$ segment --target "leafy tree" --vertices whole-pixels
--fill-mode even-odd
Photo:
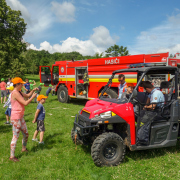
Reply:
[[[129,50],[128,52],[127,47],[119,46],[115,44],[115,45],[110,47],[104,52],[108,53],[106,55],[107,57],[111,56],[112,57],[121,56],[125,56],[129,54]]]
[[[17,76],[23,76],[25,72],[25,66],[23,63],[23,56],[21,56],[21,53],[26,50],[26,45],[22,41],[22,37],[25,33],[26,27],[26,23],[25,23],[23,18],[21,18],[21,13],[22,12],[13,10],[8,6],[7,5],[5,0],[0,0],[0,77],[6,77],[4,78]]]
[[[96,58],[94,59],[102,58],[103,56],[103,52],[101,53],[97,53],[99,52],[95,53],[94,57]]]
[[[171,53],[169,57],[172,58],[174,57]]]

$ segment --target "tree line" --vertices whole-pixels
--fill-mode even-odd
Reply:
[[[84,56],[78,52],[74,51],[75,52],[64,53],[56,52],[52,54],[51,54],[47,51],[43,50],[39,51],[35,50],[31,50],[31,49],[24,52],[20,55],[22,56],[24,60],[23,63],[25,64],[26,72],[24,73],[31,74],[38,74],[39,70],[39,66],[45,65],[50,66],[56,62],[54,61],[59,61],[72,60],[76,61],[77,60],[96,59],[98,58],[107,57],[111,56],[111,57],[123,55],[128,55],[128,51],[126,47],[125,48],[121,46],[120,48],[118,45],[113,45],[115,46],[112,46],[105,51],[106,53],[104,56],[103,53],[97,53],[93,56]],[[125,50],[123,53],[122,49],[126,49]]]

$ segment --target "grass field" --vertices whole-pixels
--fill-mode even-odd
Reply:
[[[22,135],[21,133],[17,143],[15,155],[19,158],[20,162],[13,162],[9,161],[10,149],[10,144],[12,137],[12,126],[8,126],[4,124],[5,120],[5,110],[1,104],[0,109],[0,175],[0,179],[20,180],[21,179],[48,179],[57,179],[61,180],[65,179],[78,180],[89,180],[130,179],[176,179],[174,180],[180,179],[180,145],[178,142],[176,147],[151,150],[130,152],[132,151],[127,151],[123,163],[116,167],[104,167],[100,168],[95,166],[91,157],[90,151],[90,147],[86,147],[80,145],[76,147],[72,142],[71,137],[71,130],[73,126],[74,117],[78,112],[85,105],[86,101],[74,100],[67,104],[59,103],[56,96],[49,95],[49,97],[44,105],[46,111],[45,126],[46,129],[44,137],[45,146],[39,146],[37,142],[32,142],[32,137],[36,127],[32,122],[36,110],[37,104],[32,102],[26,108],[24,117],[27,124],[29,134],[29,138],[27,146],[29,153],[21,153],[21,147]],[[30,79],[34,79],[39,85],[39,80],[38,76],[26,76]],[[47,88],[43,87],[42,93],[45,94]]]

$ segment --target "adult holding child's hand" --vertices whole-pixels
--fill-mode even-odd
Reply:
[[[14,88],[14,89],[11,94],[11,104],[12,108],[11,113],[11,121],[13,125],[13,136],[10,147],[11,147],[11,152],[10,157],[9,159],[16,162],[16,161],[20,161],[15,157],[15,151],[17,140],[18,140],[20,131],[21,131],[23,135],[22,146],[22,152],[27,152],[26,146],[28,139],[29,134],[28,133],[26,124],[24,118],[23,119],[25,109],[24,106],[26,106],[35,98],[37,94],[34,92],[38,89],[37,88],[33,89],[30,93],[26,94],[22,92],[21,93],[21,89],[26,82],[24,82],[20,77],[16,77],[12,80]],[[24,98],[29,98],[28,100],[24,100]]]

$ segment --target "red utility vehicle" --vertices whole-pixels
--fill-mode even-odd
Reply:
[[[74,121],[74,126],[71,132],[71,136],[74,143],[79,142],[85,145],[91,145],[91,156],[97,166],[114,166],[120,164],[124,159],[126,148],[127,147],[132,151],[158,148],[174,146],[176,145],[177,139],[180,135],[179,127],[180,111],[180,106],[178,98],[179,69],[177,67],[167,66],[140,67],[136,68],[130,66],[133,68],[118,70],[114,71],[109,81],[102,92],[102,94],[107,91],[107,89],[111,87],[114,77],[121,73],[137,73],[137,84],[130,97],[123,99],[114,99],[106,98],[101,95],[100,97],[87,102],[84,108],[80,110]],[[158,109],[158,113],[155,108],[145,112],[147,116],[144,125],[141,124],[142,120],[140,113],[147,101],[148,94],[145,92],[139,92],[138,89],[139,85],[145,80],[154,81],[156,77],[161,78],[159,83],[157,83],[157,87],[164,93],[165,101],[163,103],[163,107]],[[169,82],[162,77],[170,76]],[[144,127],[143,136],[147,139],[142,139],[141,133]],[[147,115],[153,112],[153,117]],[[137,121],[137,127],[135,124]]]
[[[127,68],[127,65],[137,63],[152,63],[155,65],[168,65],[168,59],[169,53],[160,53],[158,54],[149,54],[133,55],[118,57],[110,57],[104,58],[83,60],[73,61],[58,61],[53,64],[51,70],[50,66],[41,66],[39,71],[40,75],[40,82],[45,83],[45,87],[51,84],[56,86],[55,90],[59,101],[65,103],[71,98],[92,99],[97,98],[108,81],[113,71],[116,70]],[[111,87],[106,93],[112,98],[117,98],[118,94],[118,89],[119,83],[116,75],[112,83]],[[137,84],[137,72],[129,72],[125,74],[126,82]],[[83,89],[82,83],[84,72],[87,72],[89,79],[89,83],[84,89],[86,93],[82,93]]]

